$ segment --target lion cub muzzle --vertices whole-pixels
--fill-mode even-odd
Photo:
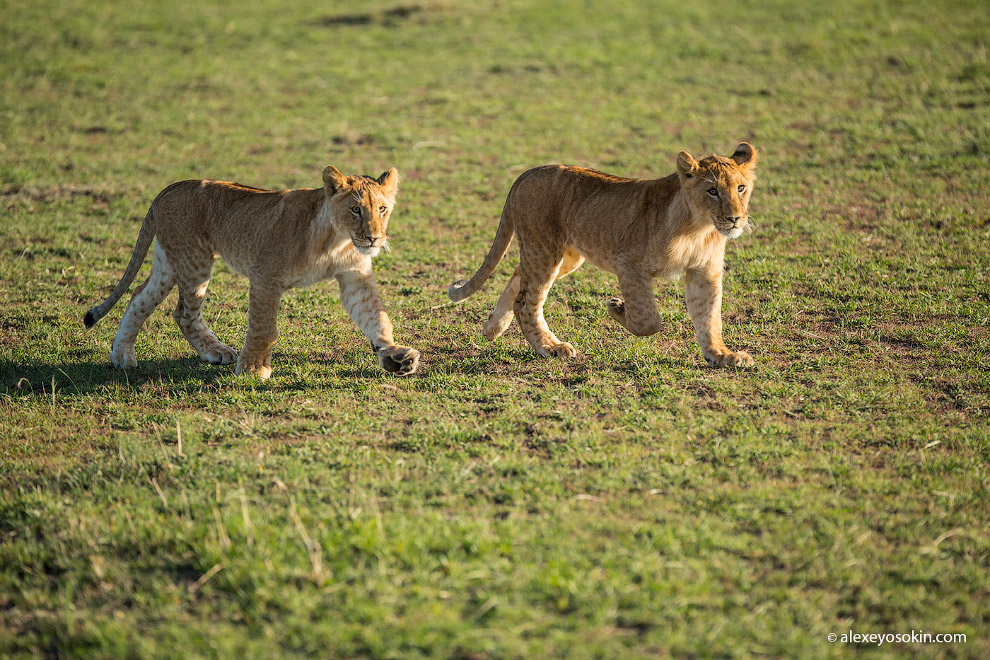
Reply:
[[[748,215],[744,214],[740,215],[723,217],[720,222],[715,223],[716,228],[721,234],[727,238],[733,239],[738,237],[744,232],[748,219]]]
[[[385,242],[376,245],[375,243],[361,243],[353,239],[352,242],[359,253],[373,258],[378,256]]]
[[[387,247],[388,240],[386,235],[370,236],[367,233],[363,232],[357,236],[352,236],[352,243],[359,253],[371,257],[375,257],[379,254],[381,250]]]

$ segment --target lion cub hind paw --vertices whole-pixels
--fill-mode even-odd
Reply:
[[[706,356],[705,358],[709,365],[716,367],[727,367],[746,368],[754,366],[754,360],[749,354],[744,351],[738,351],[740,352],[728,353],[716,356]]]
[[[125,348],[114,348],[110,355],[111,364],[116,368],[121,369],[129,369],[137,366],[136,354],[133,346]]]
[[[397,345],[381,349],[378,353],[381,366],[386,371],[398,375],[408,375],[413,373],[417,370],[420,354],[418,350],[408,347]]]
[[[510,312],[510,314],[497,318],[492,314],[485,322],[483,328],[483,334],[488,341],[492,341],[503,335],[512,323],[513,317]]]
[[[239,355],[238,351],[226,345],[221,344],[213,347],[200,355],[201,359],[209,364],[218,365],[234,364],[238,361]]]

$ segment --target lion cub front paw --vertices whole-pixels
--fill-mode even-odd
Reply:
[[[618,297],[611,297],[606,302],[606,307],[609,315],[621,325],[625,326],[625,305],[623,299]]]
[[[743,351],[737,352],[728,352],[723,354],[712,356],[705,356],[706,361],[713,367],[726,367],[747,368],[753,366],[754,360],[749,354]]]
[[[398,375],[409,375],[416,371],[421,353],[415,349],[404,346],[394,345],[379,350],[378,355],[382,368],[386,371]]]
[[[243,356],[238,359],[235,375],[242,375],[255,376],[262,380],[267,379],[271,376],[272,370],[270,363],[271,357],[244,358]]]
[[[569,342],[562,342],[560,343],[546,346],[537,351],[544,357],[571,358],[576,356],[577,352]]]

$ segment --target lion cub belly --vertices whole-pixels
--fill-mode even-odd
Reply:
[[[665,247],[653,252],[654,258],[650,259],[646,269],[651,277],[674,280],[679,278],[689,269],[705,268],[711,259],[711,251],[709,243],[712,238],[717,239],[717,233],[711,232],[712,236],[706,235],[699,237],[680,237],[673,240]],[[617,273],[620,266],[626,265],[623,261],[623,255],[604,251],[600,247],[583,245],[577,242],[566,244],[566,249],[576,252],[589,263],[608,272]]]
[[[592,265],[608,272],[616,273],[615,255],[611,254],[605,254],[595,250],[582,248],[579,244],[567,244],[565,252],[570,251],[576,252],[581,257],[588,263]]]

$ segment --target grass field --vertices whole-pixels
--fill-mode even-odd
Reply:
[[[990,15],[983,1],[762,3],[446,1],[400,4],[329,2],[14,2],[3,2],[0,43],[0,656],[7,657],[650,658],[990,657],[990,68]],[[138,338],[138,368],[115,372],[107,355],[124,303],[89,332],[80,319],[120,278],[149,202],[170,181],[208,176],[273,188],[317,186],[328,162],[348,173],[379,173],[394,164],[404,176],[390,230],[394,251],[376,261],[377,277],[400,341],[423,351],[421,371],[405,380],[386,376],[341,307],[332,281],[285,296],[271,379],[262,383],[198,361],[171,318],[174,293]],[[446,287],[476,270],[492,239],[504,196],[515,177],[530,166],[559,161],[641,178],[671,173],[677,151],[728,154],[741,139],[761,149],[760,178],[751,208],[757,230],[729,244],[724,310],[727,343],[758,360],[750,372],[707,368],[694,339],[680,283],[658,281],[655,293],[666,327],[653,338],[633,338],[608,318],[603,302],[618,291],[614,276],[586,267],[555,286],[545,311],[552,329],[581,353],[575,360],[540,360],[515,328],[498,342],[485,342],[480,328],[517,259],[513,250],[487,289],[461,306],[446,305]],[[236,346],[246,330],[247,283],[219,264],[204,309],[217,335]],[[855,633],[964,633],[966,643],[841,644],[826,637]]]

